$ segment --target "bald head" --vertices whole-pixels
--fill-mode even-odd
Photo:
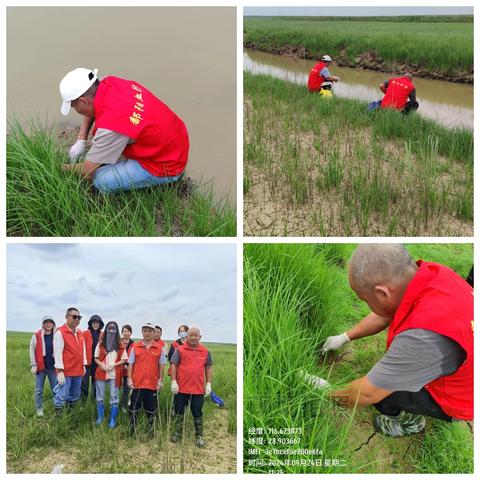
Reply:
[[[201,333],[199,328],[193,326],[188,329],[187,334],[187,342],[189,345],[194,347],[198,345],[200,341],[201,337]]]
[[[403,245],[399,244],[362,244],[357,247],[352,256],[349,263],[349,268],[350,284],[355,291],[370,294],[377,285],[396,284],[408,283],[416,272],[417,266]]]

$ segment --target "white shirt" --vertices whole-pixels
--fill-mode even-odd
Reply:
[[[63,336],[61,331],[57,330],[54,335],[53,344],[54,358],[55,362],[54,366],[56,369],[63,370],[64,368],[63,359],[64,343]],[[83,342],[83,365],[87,365],[87,360],[85,346],[85,342]],[[74,332],[75,337],[77,337],[78,327]]]
[[[115,365],[117,357],[117,351],[113,350],[113,351],[107,353],[106,357],[104,359],[100,358],[100,342],[96,346],[94,354],[95,359],[99,359],[103,363],[105,364],[107,368]],[[113,370],[106,372],[106,380],[116,379],[116,374],[115,369],[111,369]],[[127,361],[128,357],[126,350],[124,350],[120,360]],[[101,368],[98,365],[97,368]]]

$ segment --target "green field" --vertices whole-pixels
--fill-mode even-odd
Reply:
[[[470,425],[465,422],[444,423],[429,418],[426,431],[419,435],[397,439],[384,437],[374,431],[372,423],[373,407],[366,407],[353,411],[339,406],[327,398],[324,391],[312,389],[302,378],[301,371],[327,378],[333,387],[340,387],[357,378],[364,376],[385,351],[386,332],[353,342],[327,358],[322,358],[319,351],[326,337],[344,332],[368,313],[368,307],[358,300],[348,285],[346,262],[356,246],[343,244],[250,244],[245,246],[244,259],[244,473],[282,472],[287,473],[473,473],[473,437]],[[440,262],[452,268],[465,278],[474,262],[472,245],[457,244],[412,244],[406,246],[413,258]],[[274,452],[275,445],[282,449],[320,449],[324,453],[315,455]],[[309,466],[307,462],[329,459],[330,466]],[[288,428],[296,429],[302,433],[274,434]],[[288,466],[285,461],[297,461],[300,465]],[[264,440],[263,445],[253,440],[258,436]],[[341,461],[344,466],[338,467],[331,460]],[[294,443],[279,446],[282,441]]]
[[[331,17],[306,18],[284,17],[244,17],[244,45],[254,45],[258,49],[280,54],[286,45],[305,48],[306,58],[318,58],[327,53],[337,60],[341,58],[343,64],[353,66],[357,64],[356,58],[368,52],[375,52],[382,71],[395,71],[405,65],[414,71],[435,74],[451,78],[471,75],[473,71],[473,16],[437,18],[406,17],[397,19],[377,18],[338,19]]]
[[[110,236],[114,237],[139,236],[234,236],[236,232],[236,214],[234,208],[227,199],[221,201],[215,200],[211,183],[198,186],[187,180],[180,181],[177,185],[156,187],[107,195],[98,194],[75,174],[62,172],[61,167],[67,160],[68,143],[66,139],[61,139],[55,129],[46,129],[35,126],[24,129],[17,124],[13,124],[7,138],[7,236]]]
[[[465,129],[449,129],[415,114],[405,116],[396,111],[386,110],[367,113],[367,102],[336,97],[325,99],[318,95],[309,95],[304,87],[267,76],[244,73],[244,231],[246,235],[346,236],[470,236],[473,232],[473,133]]]
[[[236,473],[236,345],[205,343],[211,352],[214,363],[212,388],[225,402],[225,408],[219,409],[207,398],[204,407],[204,436],[207,443],[201,452],[195,445],[193,422],[190,412],[185,415],[185,430],[181,444],[173,444],[169,441],[171,420],[172,397],[168,378],[159,396],[159,415],[156,422],[156,438],[150,439],[142,425],[138,429],[138,433],[131,438],[128,433],[128,415],[120,411],[119,424],[114,430],[108,429],[105,423],[100,427],[95,426],[96,408],[94,401],[81,402],[69,413],[65,413],[60,419],[53,417],[53,406],[48,380],[45,387],[44,402],[45,418],[36,418],[33,398],[34,388],[34,379],[30,373],[30,364],[28,350],[31,334],[7,331],[7,473],[50,473],[55,465],[64,464],[64,473]]]

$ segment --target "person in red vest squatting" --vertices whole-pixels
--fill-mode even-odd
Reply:
[[[380,90],[385,94],[380,104],[380,108],[392,108],[400,111],[406,115],[410,112],[419,108],[419,104],[416,98],[416,89],[412,81],[412,75],[406,72],[403,76],[387,80],[379,86]]]
[[[57,384],[54,390],[54,405],[57,415],[62,409],[66,403],[68,407],[72,407],[78,400],[81,392],[81,384],[87,362],[85,345],[82,331],[78,327],[82,316],[77,308],[72,307],[68,308],[65,316],[66,322],[62,327],[58,328],[54,336],[54,349],[55,367],[57,374]]]
[[[127,363],[128,357],[125,347],[121,340],[118,323],[111,321],[106,324],[105,330],[102,334],[96,348],[94,356],[97,367],[95,375],[96,385],[97,419],[95,423],[99,426],[103,421],[105,414],[104,400],[106,387],[107,382],[109,384],[110,394],[110,412],[108,426],[110,428],[115,428],[119,407],[119,389],[122,384],[123,376],[123,366]]]
[[[128,382],[129,386],[132,390],[130,398],[129,410],[130,422],[130,434],[135,433],[138,422],[138,416],[141,406],[145,410],[148,421],[148,430],[153,437],[155,431],[154,426],[155,414],[157,407],[157,391],[161,389],[163,385],[163,378],[164,368],[166,361],[165,355],[159,344],[154,341],[154,336],[155,328],[153,324],[147,322],[142,325],[142,333],[143,339],[135,343],[132,347],[128,360],[129,365],[128,370]]]
[[[70,161],[76,161],[85,153],[88,134],[94,122],[95,124],[92,146],[86,155],[85,162],[63,165],[64,171],[76,171],[81,177],[91,181],[98,190],[105,193],[141,188],[178,181],[183,175],[188,158],[189,140],[187,129],[183,121],[166,105],[157,98],[146,88],[137,82],[108,75],[100,81],[97,77],[97,69],[78,68],[65,75],[60,84],[60,93],[63,100],[61,113],[66,116],[72,107],[80,114],[84,116],[77,140],[69,152]]]
[[[211,355],[207,348],[200,344],[201,334],[197,327],[189,327],[187,334],[187,342],[176,349],[171,358],[171,390],[174,395],[174,405],[175,419],[171,440],[174,444],[180,439],[183,427],[183,418],[185,409],[189,403],[193,417],[195,429],[196,445],[201,448],[205,444],[203,436],[203,416],[202,409],[205,395],[210,395],[213,370],[213,363]]]
[[[125,363],[123,367],[122,376],[122,393],[120,401],[120,405],[123,412],[127,411],[130,390],[128,386],[128,363]],[[131,338],[132,334],[132,327],[127,324],[122,327],[122,337],[121,339],[123,346],[127,353],[127,360],[134,342]]]
[[[88,324],[88,329],[83,332],[86,350],[87,362],[86,371],[82,379],[81,394],[82,398],[88,398],[90,380],[91,378],[92,390],[92,395],[94,399],[96,395],[95,388],[95,378],[96,364],[94,358],[94,353],[104,326],[104,322],[100,316],[95,314],[90,317]]]
[[[175,351],[179,346],[184,344],[186,341],[187,334],[189,327],[186,325],[181,325],[178,329],[177,333],[178,333],[179,338],[171,343],[170,348],[168,352],[167,358],[170,363],[171,363],[171,359]],[[171,377],[171,366],[170,366],[167,373],[169,377],[170,375]]]
[[[340,335],[328,337],[322,349],[323,353],[338,349],[350,341],[376,334],[388,328],[386,353],[365,376],[352,382],[344,388],[330,393],[333,398],[348,406],[372,405],[381,413],[374,418],[374,427],[387,436],[398,437],[422,432],[425,427],[425,415],[448,422],[473,419],[473,290],[467,282],[449,268],[433,262],[413,261],[404,246],[396,244],[363,244],[358,247],[351,257],[349,268],[350,286],[361,300],[367,303],[372,312],[348,331]]]
[[[320,92],[324,90],[330,91],[332,87],[332,82],[339,82],[339,77],[331,75],[328,67],[333,59],[328,55],[322,55],[320,62],[316,63],[310,72],[307,85],[309,92],[313,93]]]
[[[52,316],[44,316],[42,319],[42,325],[40,329],[32,335],[29,349],[31,365],[31,372],[35,377],[35,382],[34,399],[37,416],[44,417],[43,408],[43,393],[46,376],[47,377],[53,394],[57,381],[54,365],[53,346],[53,339],[55,331],[55,323]]]

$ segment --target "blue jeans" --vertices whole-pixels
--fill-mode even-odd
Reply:
[[[115,379],[111,379],[107,380],[95,380],[96,392],[96,398],[97,402],[102,402],[104,401],[106,386],[107,382],[109,384],[110,392],[110,405],[118,405],[119,401],[119,388],[115,384]]]
[[[54,404],[55,408],[59,408],[64,407],[65,403],[72,404],[76,402],[80,397],[81,389],[82,376],[73,376],[69,377],[65,377],[65,382],[63,385],[57,384],[54,389]]]
[[[46,377],[48,377],[49,383],[53,394],[57,381],[56,376],[55,369],[46,369],[46,370],[36,373],[34,396],[35,404],[35,408],[38,409],[42,408],[43,400],[43,395],[44,385]]]
[[[96,189],[103,193],[110,193],[121,190],[127,190],[143,188],[156,185],[171,183],[177,181],[182,177],[183,173],[176,176],[168,177],[158,177],[150,173],[146,170],[135,160],[123,160],[111,165],[104,165],[99,168],[94,175],[93,180],[93,184]]]

